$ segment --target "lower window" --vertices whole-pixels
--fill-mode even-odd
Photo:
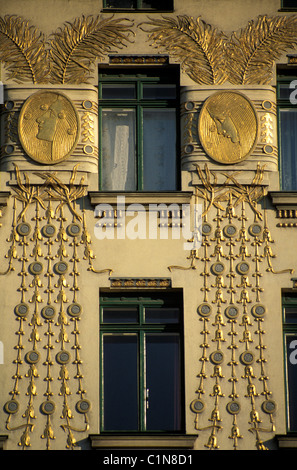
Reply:
[[[297,393],[297,295],[285,295],[283,298],[284,333],[284,343],[286,355],[286,377],[287,399],[287,413],[288,431],[297,432],[297,403],[296,399]]]
[[[101,297],[101,368],[102,372],[101,431],[136,431],[140,432],[155,431],[174,432],[183,430],[182,369],[182,319],[181,298],[177,295],[164,295],[156,294],[145,297],[137,297],[125,294],[125,297],[114,295]]]

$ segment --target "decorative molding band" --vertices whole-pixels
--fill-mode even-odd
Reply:
[[[273,205],[276,209],[276,214],[277,218],[281,219],[285,219],[284,221],[277,224],[278,227],[297,227],[297,192],[291,191],[273,191],[269,193]]]
[[[159,435],[153,436],[141,436],[137,435],[129,436],[119,436],[115,435],[109,436],[97,434],[90,434],[89,436],[92,448],[138,448],[150,448],[183,449],[192,449],[197,438],[197,435],[173,435],[163,436]]]
[[[165,55],[110,55],[109,60],[110,64],[114,64],[135,65],[165,65],[169,64],[169,56]]]
[[[110,278],[111,283],[111,287],[116,288],[171,288],[171,278]]]

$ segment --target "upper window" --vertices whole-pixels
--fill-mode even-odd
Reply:
[[[119,9],[124,10],[122,9],[135,10],[152,10],[165,11],[169,11],[173,10],[173,0],[104,0],[103,3],[104,8],[113,9]]]
[[[100,186],[102,190],[113,190],[132,191],[139,190],[152,191],[173,190],[177,189],[177,125],[178,87],[174,67],[169,74],[158,74],[152,70],[150,72],[138,70],[136,74],[131,71],[116,70],[100,73],[99,84],[100,141]]]
[[[297,10],[297,0],[282,0],[281,3],[282,8],[286,9]]]
[[[287,409],[288,413],[287,420],[288,431],[297,432],[297,403],[296,399],[297,393],[297,295],[290,295],[286,294],[283,298],[283,310],[284,332],[284,343],[286,354],[286,375]]]
[[[278,75],[278,107],[279,129],[279,144],[280,164],[281,186],[281,190],[297,190],[297,161],[296,159],[297,151],[297,93],[295,89],[297,86],[297,81],[294,83],[297,79],[297,75],[287,74],[285,72]]]
[[[124,296],[117,294],[105,296],[100,298],[101,318],[101,431],[127,431],[141,432],[152,431],[179,432],[183,431],[182,368],[182,312],[180,296],[175,294],[167,295],[161,293],[142,297],[125,293]]]

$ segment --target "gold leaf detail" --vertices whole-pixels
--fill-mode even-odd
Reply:
[[[51,81],[54,83],[86,83],[89,76],[91,67],[96,59],[100,58],[115,47],[120,48],[124,46],[127,41],[129,41],[128,37],[131,32],[131,23],[127,23],[128,20],[123,18],[113,19],[101,19],[98,15],[97,17],[89,16],[86,18],[83,16],[77,19],[72,23],[68,22],[53,35],[54,37],[51,42],[50,56],[51,60]]]
[[[35,84],[45,82],[49,71],[48,56],[48,52],[45,47],[44,35],[33,26],[29,26],[28,21],[14,15],[7,15],[3,18],[0,17],[0,61],[7,64],[8,78],[13,79],[20,83],[26,81],[31,81]]]
[[[238,84],[268,84],[272,77],[272,68],[275,60],[279,58],[282,53],[296,46],[297,42],[297,16],[277,16],[269,18],[266,15],[258,17],[257,21],[250,21],[246,27],[241,30],[239,34],[233,33],[226,47],[226,53],[228,72],[228,76],[231,83]]]
[[[185,15],[174,18],[163,17],[162,19],[152,19],[148,22],[144,22],[140,26],[142,30],[144,25],[149,25],[154,27],[150,31],[149,37],[155,47],[160,46],[178,59],[186,73],[197,83],[202,84],[221,84],[226,80],[224,54],[224,44],[226,39],[225,35],[206,23],[198,17],[197,19]]]

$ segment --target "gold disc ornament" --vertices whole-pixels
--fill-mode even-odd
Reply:
[[[257,140],[258,130],[258,121],[257,114],[253,105],[249,99],[239,92],[224,91],[215,93],[208,98],[203,105],[199,117],[198,128],[199,138],[202,146],[207,154],[215,161],[225,164],[230,164],[237,163],[245,159],[253,150]]]
[[[44,164],[55,164],[60,162],[70,155],[76,146],[79,136],[79,119],[78,114],[74,106],[68,97],[58,92],[52,91],[39,91],[30,96],[26,101],[23,106],[20,113],[18,125],[19,138],[24,151],[33,159],[38,162]]]

